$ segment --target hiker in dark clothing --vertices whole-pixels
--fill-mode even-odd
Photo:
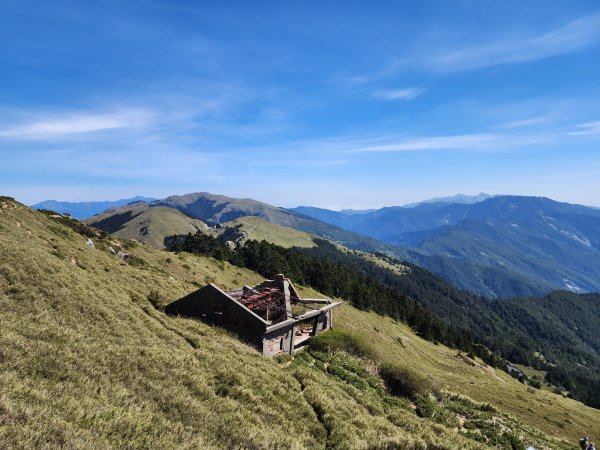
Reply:
[[[580,439],[579,444],[581,449],[584,450],[588,450],[590,442],[588,436],[584,436],[584,437]]]

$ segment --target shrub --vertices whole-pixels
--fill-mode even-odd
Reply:
[[[559,386],[555,386],[553,390],[552,390],[554,394],[561,395],[563,395],[564,391],[564,389],[563,388]]]
[[[147,298],[154,308],[158,310],[163,310],[164,306],[161,300],[159,292],[157,290],[153,290],[148,294]]]
[[[141,269],[146,269],[150,266],[149,265],[145,260],[139,257],[135,256],[131,256],[128,262],[131,266]]]
[[[393,395],[414,399],[427,396],[435,391],[434,387],[430,380],[414,371],[394,364],[384,364],[379,369],[380,375],[384,381],[387,388]]]
[[[530,380],[530,385],[535,388],[539,390],[542,386],[542,381],[540,377],[538,376],[533,376]]]
[[[137,245],[137,241],[133,240],[126,240],[128,241],[123,241],[121,245],[124,250],[129,250],[136,247]]]
[[[286,354],[282,354],[274,357],[274,360],[279,363],[281,364],[291,362],[293,359],[292,355]]]
[[[309,346],[311,350],[330,353],[331,352],[344,351],[350,354],[361,357],[373,358],[374,353],[370,346],[360,337],[347,331],[338,329],[331,329],[312,338],[309,342]]]
[[[415,402],[416,408],[416,413],[419,417],[428,418],[433,418],[436,413],[437,409],[437,403],[431,398],[427,394],[422,396],[418,396]]]

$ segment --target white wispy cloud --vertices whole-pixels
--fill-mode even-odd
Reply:
[[[492,134],[466,134],[464,135],[429,137],[403,138],[393,138],[389,142],[373,145],[362,145],[359,143],[354,143],[354,147],[345,151],[352,153],[375,153],[413,151],[426,150],[464,150],[488,148],[502,139],[502,135]]]
[[[21,140],[33,140],[57,138],[72,135],[78,135],[118,129],[133,128],[140,128],[150,124],[152,117],[152,113],[144,109],[124,109],[103,113],[76,112],[56,115],[48,114],[43,117],[38,117],[0,129],[0,138],[5,138]]]
[[[435,46],[415,47],[409,54],[397,55],[389,59],[388,63],[378,70],[370,73],[348,76],[342,79],[343,84],[350,86],[365,85],[393,77],[401,73],[418,70],[446,73],[458,72],[499,65],[527,62],[580,51],[600,43],[600,13],[595,13],[575,20],[549,31],[532,35],[514,35],[497,36],[493,41],[470,46],[451,46],[445,43],[436,43]]]
[[[382,90],[376,91],[372,94],[375,97],[386,100],[410,100],[420,96],[426,90],[421,88],[404,88],[402,89],[398,89]]]
[[[600,134],[600,121],[577,125],[575,130],[571,127],[550,128],[538,130],[522,130],[517,127],[513,130],[509,128],[502,132],[479,132],[449,135],[426,135],[416,136],[393,134],[375,136],[371,135],[359,135],[294,142],[260,149],[261,153],[268,155],[319,155],[323,158],[330,158],[334,155],[344,155],[344,163],[348,164],[353,160],[349,155],[372,154],[384,154],[406,152],[434,152],[438,151],[453,152],[512,152],[525,148],[545,148],[549,145],[569,145],[575,142],[587,143],[595,141],[595,135]]]
[[[457,135],[429,136],[383,135],[378,136],[366,135],[360,135],[291,142],[274,146],[263,147],[255,150],[265,156],[270,155],[288,158],[288,156],[302,154],[305,158],[314,155],[322,159],[327,158],[331,159],[333,155],[344,155],[341,160],[345,165],[353,161],[350,155],[404,152],[435,151],[483,151],[510,150],[520,146],[535,145],[553,139],[554,135],[517,135],[498,133],[473,133]],[[339,156],[334,159],[338,162]]]
[[[459,71],[503,64],[531,61],[575,52],[596,44],[600,41],[600,13],[590,15],[580,18],[548,32],[534,36],[518,36],[504,38],[492,43],[468,47],[439,54],[431,59],[422,59],[423,64],[439,71]]]
[[[583,123],[576,125],[576,130],[568,133],[569,135],[576,136],[595,135],[600,134],[600,121],[591,122]]]
[[[507,129],[514,128],[521,128],[533,126],[543,124],[548,122],[549,118],[548,116],[541,116],[537,117],[533,117],[526,119],[512,121],[504,123],[498,126],[498,128],[503,128]]]

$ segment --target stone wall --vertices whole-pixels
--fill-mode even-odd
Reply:
[[[290,353],[293,347],[293,341],[294,337],[293,334],[294,324],[290,324],[273,331],[265,333],[263,341],[263,354],[266,356],[272,356],[280,354]]]
[[[208,324],[220,326],[233,332],[259,349],[263,348],[262,337],[266,329],[265,322],[232,299],[217,287],[213,285],[208,285],[170,304],[165,308],[165,312],[169,314],[197,318]]]

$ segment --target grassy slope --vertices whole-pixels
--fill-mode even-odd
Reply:
[[[208,277],[226,288],[260,280],[256,274],[208,259],[187,255],[174,256],[142,245],[129,251],[146,262],[141,267],[123,263],[105,249],[108,244],[97,239],[95,249],[87,247],[85,238],[31,210],[21,207],[0,210],[0,437],[0,442],[10,448],[323,448],[326,444],[340,448],[360,448],[389,445],[424,448],[478,448],[477,444],[440,425],[416,417],[412,409],[386,405],[304,363],[287,366],[265,358],[227,333],[192,320],[167,317],[145,300],[151,290],[157,290],[164,301],[173,300],[195,289],[193,282]]]
[[[242,226],[239,228],[247,234],[244,240],[265,240],[271,243],[287,248],[294,247],[307,248],[311,248],[316,245],[313,239],[323,239],[315,235],[307,233],[266,221],[257,217],[247,216],[222,224],[227,227],[231,227]],[[363,252],[358,250],[352,250],[342,245],[332,241],[337,248],[345,252],[351,252],[381,267],[388,269],[397,274],[402,274],[409,270],[408,267],[398,263],[391,263],[370,253]]]
[[[378,356],[382,361],[399,363],[421,372],[425,371],[445,388],[467,395],[479,401],[492,403],[507,413],[514,415],[525,423],[541,429],[550,434],[574,439],[581,435],[589,434],[600,417],[600,411],[585,406],[578,402],[553,394],[547,389],[528,392],[526,387],[504,372],[487,368],[479,362],[477,367],[473,367],[457,356],[455,352],[443,346],[436,346],[415,336],[409,327],[373,313],[365,313],[345,304],[336,314],[336,326],[358,333],[368,341],[378,343]],[[248,239],[266,240],[277,245],[307,247],[313,236],[267,222],[255,217],[245,217],[235,221],[243,224],[242,229],[248,232]],[[394,265],[371,254],[350,250],[342,246],[337,246],[342,250],[356,253],[368,260],[400,274],[407,270],[405,266]],[[538,372],[530,368],[525,368],[526,372],[543,376],[544,372]]]
[[[492,403],[501,410],[515,416],[524,423],[542,430],[550,434],[567,438],[574,442],[580,437],[594,431],[600,417],[600,411],[586,406],[578,402],[544,390],[528,391],[527,387],[514,379],[504,372],[487,367],[479,361],[472,367],[472,360],[460,358],[456,351],[418,338],[408,327],[389,318],[343,306],[337,310],[334,319],[334,324],[339,327],[356,332],[370,342],[377,343],[375,348],[380,359],[387,362],[394,362],[426,374],[444,388],[466,395],[478,401]]]
[[[95,250],[86,246],[84,237],[22,206],[0,210],[0,433],[0,441],[12,448],[56,447],[71,448],[209,448],[213,447],[290,448],[318,448],[327,445],[343,448],[392,445],[422,448],[474,448],[478,445],[446,427],[414,416],[414,411],[393,406],[307,364],[280,364],[264,357],[221,330],[190,320],[167,317],[145,299],[151,290],[157,290],[164,303],[181,297],[209,279],[227,288],[259,281],[259,275],[209,259],[184,254],[172,255],[141,245],[129,250],[144,261],[143,267],[125,264],[106,250],[107,243],[97,239]],[[347,306],[334,318],[339,327],[354,328],[380,346],[382,359],[392,358],[423,371],[424,367],[449,387],[498,404],[515,415],[518,404],[506,399],[520,396],[532,406],[530,399],[545,395],[556,407],[547,410],[551,421],[561,421],[561,414],[569,414],[573,422],[562,428],[549,426],[532,412],[521,416],[524,422],[537,424],[556,435],[570,438],[589,430],[600,418],[599,412],[549,394],[529,394],[511,378],[500,384],[494,377],[483,377],[457,358],[443,355],[450,350],[422,341],[401,324]],[[555,448],[560,444],[524,428],[521,433]],[[398,339],[400,332],[409,338],[407,350]]]
[[[166,207],[155,207],[151,208],[147,207],[145,203],[139,204],[129,205],[123,209],[132,212],[133,218],[122,223],[111,224],[115,228],[107,227],[105,231],[110,232],[115,236],[122,239],[134,239],[160,249],[164,248],[164,238],[176,234],[183,234],[194,233],[199,230],[206,231],[208,227],[202,221],[190,218],[177,210]],[[110,217],[110,214],[100,214],[86,220],[86,223],[97,222]]]
[[[312,235],[290,228],[280,226],[253,216],[246,216],[224,224],[224,226],[233,227],[239,226],[241,230],[246,233],[245,240],[255,240],[259,241],[264,240],[281,246],[286,248],[295,247],[309,248],[315,246],[314,240]]]
[[[360,235],[313,219],[282,208],[276,207],[250,199],[238,199],[201,192],[178,196],[172,196],[165,199],[145,204],[147,208],[159,206],[164,206],[176,209],[191,217],[212,223],[225,223],[242,217],[255,216],[272,223],[320,236],[343,244],[351,248],[395,254],[397,249],[389,245],[366,236]],[[119,216],[131,209],[131,205],[109,209],[101,216]],[[90,218],[87,222],[99,227],[95,218]]]

